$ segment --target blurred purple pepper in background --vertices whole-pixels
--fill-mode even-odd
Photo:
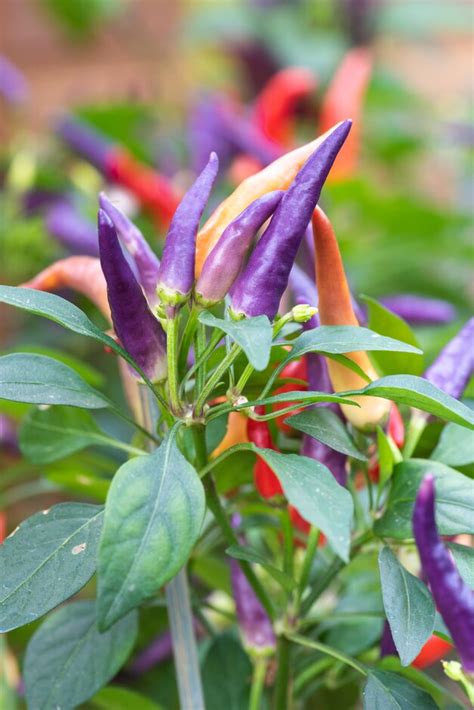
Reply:
[[[22,72],[9,60],[4,55],[0,55],[0,96],[3,96],[6,102],[13,106],[23,104],[27,99],[29,94],[27,81]]]
[[[103,174],[107,176],[110,157],[114,151],[114,143],[106,138],[104,135],[76,117],[68,116],[64,116],[56,125],[56,132],[73,151],[96,167]]]
[[[231,584],[236,607],[237,622],[241,633],[244,647],[251,652],[261,654],[272,652],[276,647],[276,640],[271,621],[261,603],[250,585],[237,560],[231,557],[229,561],[231,573]],[[232,518],[232,528],[237,529],[241,523],[241,516],[236,513]],[[238,540],[241,544],[244,540]]]
[[[456,399],[461,397],[474,371],[474,316],[463,327],[448,343],[441,351],[430,367],[426,370],[424,377],[437,387]]]
[[[72,253],[91,256],[99,256],[99,247],[97,235],[97,230],[93,223],[81,215],[77,208],[72,203],[65,201],[55,203],[47,209],[45,217],[46,227],[49,233]]]
[[[158,274],[160,263],[158,258],[149,245],[142,233],[124,213],[112,203],[104,193],[100,193],[99,198],[100,207],[104,210],[113,223],[120,239],[135,262],[139,280],[142,287],[149,302],[153,305],[157,302],[156,289],[158,278]]]
[[[219,163],[216,153],[211,153],[208,163],[194,183],[181,200],[172,219],[170,227],[167,234],[158,277],[157,291],[162,301],[173,305],[186,301],[191,293],[194,283],[196,239],[200,220],[208,200],[217,175]]]
[[[380,302],[388,309],[410,324],[416,325],[429,324],[443,324],[448,323],[454,320],[456,316],[456,310],[452,305],[445,301],[438,299],[432,299],[420,296],[407,294],[401,294],[380,298]]]
[[[434,477],[429,474],[424,477],[418,492],[413,513],[413,530],[420,557],[423,572],[430,587],[436,605],[451,635],[466,670],[474,673],[474,593],[463,581],[448,550],[439,536],[435,519],[435,494]]]
[[[11,419],[5,415],[0,414],[0,452],[3,451],[13,454],[19,453],[18,440],[16,429]]]
[[[237,152],[249,155],[257,160],[264,166],[272,162],[282,155],[283,151],[281,147],[277,145],[267,138],[258,127],[254,124],[244,115],[233,108],[229,101],[222,101],[218,107],[222,135],[225,136],[229,143]]]
[[[161,325],[150,309],[143,292],[123,254],[114,225],[106,213],[100,208],[98,215],[99,240],[101,265],[107,284],[107,294],[115,331],[122,345],[151,380],[158,380],[164,377],[166,370],[166,337]]]
[[[219,157],[220,167],[225,167],[236,152],[230,145],[227,137],[224,133],[219,108],[223,98],[217,94],[205,94],[199,98],[191,109],[187,135],[191,166],[195,174],[200,174],[207,164],[211,153],[215,152]]]
[[[233,286],[231,296],[231,307],[235,314],[250,317],[266,314],[271,320],[276,315],[281,297],[288,283],[289,275],[304,234],[320,196],[323,185],[335,159],[351,128],[351,121],[347,120],[339,124],[308,159],[296,176],[277,207],[270,223],[255,248],[246,267]]]
[[[279,203],[284,192],[278,190],[267,193],[253,202],[235,219],[226,228],[204,263],[203,267],[195,288],[197,301],[205,305],[210,305],[218,302],[225,297],[238,275],[245,261],[246,255],[257,232],[272,214]]]

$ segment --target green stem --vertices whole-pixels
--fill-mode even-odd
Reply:
[[[274,710],[286,710],[290,707],[289,703],[290,691],[290,644],[287,636],[281,636],[278,642],[277,659],[278,667],[275,685],[274,696]]]
[[[240,346],[235,343],[221,362],[215,369],[200,394],[196,402],[195,408],[195,412],[197,416],[201,415],[205,404],[209,396],[212,392],[222,376],[234,361],[242,350]]]
[[[198,321],[200,310],[197,306],[193,306],[190,311],[184,330],[179,348],[178,367],[181,373],[186,370],[187,358]]]
[[[206,333],[204,324],[198,323],[195,335],[195,353],[196,361],[199,361],[202,357],[203,352],[206,350]],[[197,369],[195,390],[197,398],[205,386],[206,372],[206,358],[203,358],[201,363]]]
[[[285,573],[291,578],[293,578],[293,564],[294,552],[293,529],[288,511],[289,510],[284,510],[281,515],[283,538],[283,568]]]
[[[317,548],[320,536],[320,532],[317,528],[311,527],[308,537],[307,544],[300,577],[298,584],[296,601],[297,609],[300,605],[303,594],[309,582],[311,572],[311,568]]]
[[[255,449],[254,445],[250,443],[241,443],[228,448],[221,454],[213,459],[208,463],[201,469],[199,471],[199,476],[203,478],[215,467],[221,463],[227,458],[233,454],[243,450],[250,451],[254,451]]]
[[[236,396],[240,395],[254,371],[255,368],[249,363],[248,363],[241,375],[234,389]]]
[[[179,324],[179,316],[176,314],[167,319],[167,350],[168,372],[168,384],[171,407],[172,411],[176,414],[180,411],[180,406],[178,382],[178,346]]]
[[[262,696],[264,687],[267,665],[266,659],[261,657],[257,657],[254,664],[254,670],[250,695],[249,706],[249,710],[261,710],[262,702]]]
[[[339,650],[317,641],[302,636],[290,634],[286,637],[291,641],[298,644],[318,651],[332,657],[345,664],[351,667],[364,676],[367,676],[368,671],[364,666],[353,658],[340,651]]]
[[[413,410],[412,416],[408,428],[406,440],[403,450],[403,457],[406,459],[410,458],[414,452],[427,423],[427,419],[425,415],[417,410]]]
[[[219,329],[215,330],[205,348],[201,353],[199,357],[196,357],[196,360],[194,364],[186,373],[182,381],[181,386],[181,391],[183,391],[185,385],[189,380],[201,366],[208,358],[222,338],[222,333]]]
[[[297,695],[308,683],[323,672],[333,664],[330,658],[323,658],[317,660],[306,668],[296,677],[294,685],[295,694]]]

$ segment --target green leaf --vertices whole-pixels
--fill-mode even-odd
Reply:
[[[409,665],[419,653],[426,642],[433,633],[435,618],[435,606],[432,598],[425,584],[419,579],[408,572],[400,563],[389,547],[385,547],[380,551],[379,560],[380,577],[384,606],[394,641],[403,666]]]
[[[381,427],[377,425],[377,446],[379,470],[379,482],[381,487],[388,481],[392,474],[395,461],[394,453],[389,439]]]
[[[314,409],[296,414],[285,420],[285,423],[306,434],[320,441],[335,450],[359,460],[367,460],[367,457],[359,451],[339,416],[334,412],[327,408],[320,407]]]
[[[453,555],[459,573],[467,585],[472,589],[474,589],[474,549],[466,545],[450,542],[448,546]]]
[[[62,503],[34,515],[23,522],[5,541],[0,547],[0,576],[2,583],[0,590],[0,631],[5,632],[33,621],[39,618],[80,590],[89,580],[95,572],[97,551],[103,519],[103,506],[79,503]]]
[[[430,458],[443,463],[454,467],[467,465],[474,462],[474,435],[463,427],[453,423],[450,423],[444,427],[439,441]]]
[[[14,287],[3,285],[0,289],[0,302],[17,307],[28,312],[47,318],[76,333],[93,339],[107,346],[126,360],[146,380],[143,373],[127,352],[112,338],[102,331],[75,305],[57,295],[28,288]]]
[[[22,402],[47,405],[62,404],[90,409],[106,408],[110,406],[110,402],[99,392],[86,383],[76,372],[65,365],[51,358],[41,355],[18,353],[0,357],[0,398],[18,402]]]
[[[227,554],[233,558],[246,561],[250,563],[255,563],[261,565],[273,579],[279,583],[287,592],[291,593],[296,586],[296,582],[288,575],[281,570],[270,564],[267,561],[260,553],[250,548],[237,545],[231,545],[226,551]]]
[[[225,633],[213,639],[205,657],[202,672],[202,678],[206,710],[248,710],[249,704],[249,680],[252,674],[252,666],[248,657],[238,640],[231,633]]]
[[[74,454],[64,459],[43,466],[44,475],[51,481],[59,486],[64,490],[91,499],[104,504],[114,474],[117,468],[117,461],[106,457],[95,451],[84,451],[79,454]]]
[[[155,593],[159,588],[173,577],[186,562],[199,535],[205,511],[205,499],[203,486],[193,466],[186,460],[177,447],[173,430],[159,447],[150,455],[138,457],[124,464],[115,475],[107,497],[104,525],[99,551],[98,580],[98,612],[100,628],[107,628],[115,621]]]
[[[330,394],[325,392],[303,391],[296,390],[294,391],[286,392],[256,400],[239,404],[234,407],[235,411],[257,406],[270,406],[274,404],[287,402],[290,404],[294,402],[301,406],[309,406],[312,404],[320,402],[334,402],[340,404],[359,406],[356,402],[336,394]],[[282,416],[282,410],[278,410],[274,416]]]
[[[98,710],[164,710],[149,698],[137,692],[124,687],[116,686],[112,685],[102,689],[89,701],[93,708],[98,708]]]
[[[349,492],[343,487],[339,485],[329,470],[319,462],[307,457],[291,454],[282,454],[269,449],[258,449],[259,454],[273,470],[280,481],[286,497],[291,505],[295,506],[305,519],[323,532],[334,551],[346,562],[349,558],[350,537],[353,512],[353,501]]]
[[[217,318],[207,311],[203,311],[199,316],[199,321],[205,325],[211,327],[218,328],[224,332],[242,347],[251,365],[258,371],[265,369],[269,363],[273,334],[272,326],[267,316],[259,316],[252,318],[247,318],[239,321],[227,320]]]
[[[427,473],[431,473],[435,476],[436,496],[436,519],[440,535],[454,535],[464,533],[474,534],[474,490],[469,478],[457,471],[437,462],[419,459],[413,459],[397,464],[394,469],[391,487],[385,512],[381,518],[375,522],[374,529],[377,535],[403,540],[412,537],[412,516],[415,499],[422,480]]]
[[[363,692],[365,710],[438,710],[438,707],[431,696],[425,691],[395,673],[374,670],[368,673],[368,679]]]
[[[392,375],[373,381],[362,389],[341,393],[344,396],[366,395],[384,398],[422,410],[446,420],[451,421],[474,430],[474,411],[436,387],[424,378],[408,375]]]
[[[370,329],[383,335],[391,337],[419,348],[419,343],[409,325],[401,318],[370,297],[362,296],[362,300],[367,304],[368,312],[368,324]],[[423,372],[424,366],[423,356],[414,354],[393,352],[389,354],[375,353],[373,358],[378,370],[385,375],[389,375],[403,373],[415,375],[419,375]]]
[[[28,645],[24,666],[24,675],[27,704],[31,710],[49,710],[55,708],[73,708],[89,699],[119,671],[127,659],[134,645],[138,630],[138,618],[136,612],[130,614],[104,633],[99,633],[97,628],[95,603],[90,600],[74,602],[54,612],[33,635]]]

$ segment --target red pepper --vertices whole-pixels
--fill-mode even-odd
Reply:
[[[453,648],[451,643],[433,634],[424,645],[421,651],[412,664],[412,666],[420,670],[428,667],[439,661]]]
[[[390,411],[388,426],[388,433],[396,445],[400,449],[403,447],[405,439],[405,428],[403,419],[397,406],[393,404]]]
[[[274,74],[263,89],[256,101],[254,120],[266,137],[283,147],[289,147],[296,142],[295,138],[294,117],[296,107],[301,100],[313,93],[317,85],[316,79],[311,71],[302,67],[289,67]]]
[[[2,512],[0,512],[0,544],[4,541],[6,537],[7,527],[6,513]]]
[[[273,471],[263,459],[258,456],[254,466],[254,481],[257,489],[261,496],[268,499],[283,493],[281,485],[278,479]],[[276,450],[269,427],[267,422],[253,420],[249,418],[247,424],[247,432],[249,440],[257,446],[261,448],[267,448]],[[255,407],[256,414],[264,414],[265,410],[263,406]]]
[[[276,389],[274,394],[277,394],[292,391],[305,391],[307,388],[307,381],[308,379],[306,358],[302,358],[291,362],[281,371],[281,378],[292,378],[305,380],[306,385],[291,383],[286,384]],[[280,430],[286,434],[290,434],[295,431],[292,427],[285,423],[285,419],[290,415],[287,413],[275,419],[276,424]],[[289,402],[284,402],[273,405],[273,410],[276,411],[286,408],[292,404]],[[295,409],[291,414],[297,414],[302,409]]]
[[[297,509],[293,506],[289,504],[288,509],[290,515],[290,519],[294,527],[299,531],[307,535],[309,534],[311,528],[311,524],[303,518]],[[326,538],[324,534],[320,533],[318,547],[323,547],[326,543]],[[298,540],[295,544],[301,544]]]

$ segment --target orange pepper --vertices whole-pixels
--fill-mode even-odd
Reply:
[[[226,434],[219,444],[213,451],[210,458],[214,458],[216,457],[235,444],[244,443],[248,442],[249,440],[247,433],[247,417],[239,412],[230,412],[228,419]]]
[[[319,301],[318,306],[321,325],[342,325],[355,326],[359,325],[353,309],[351,297],[336,236],[329,220],[321,209],[317,207],[312,219],[316,256],[316,281],[318,285]],[[352,398],[360,404],[360,408],[344,405],[340,405],[347,419],[355,426],[362,429],[375,427],[388,413],[392,403],[383,399],[372,397]],[[361,376],[339,363],[327,358],[330,379],[335,392],[363,388],[367,383]],[[354,352],[346,355],[356,363],[367,375],[372,380],[377,379],[378,376],[366,352]]]
[[[322,102],[320,116],[320,131],[325,131],[335,123],[348,117],[352,118],[353,122],[352,129],[345,143],[335,161],[327,180],[333,182],[353,176],[356,170],[360,148],[360,134],[362,118],[363,104],[368,84],[372,73],[373,59],[371,52],[368,48],[359,47],[351,50],[346,54],[331,82]]]
[[[196,245],[196,276],[198,278],[205,260],[226,227],[247,207],[256,199],[269,192],[278,189],[287,189],[302,166],[309,157],[337,126],[334,126],[323,135],[313,141],[282,156],[259,172],[250,176],[239,185],[230,196],[225,199],[216,209],[198,233]]]

